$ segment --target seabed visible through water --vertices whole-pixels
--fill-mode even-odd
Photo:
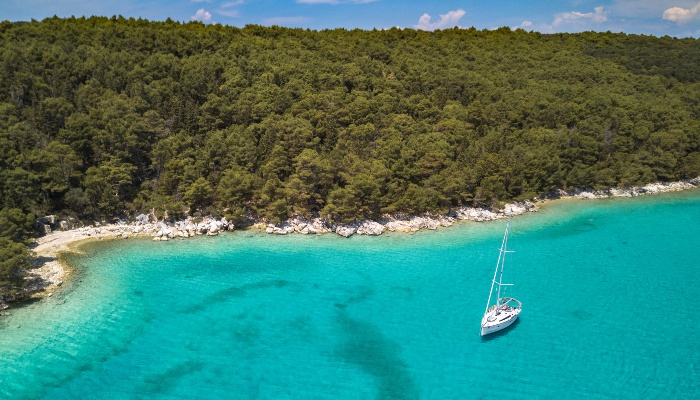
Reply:
[[[700,319],[692,306],[682,306],[695,295],[700,278],[700,190],[631,199],[552,202],[539,212],[513,218],[505,280],[516,284],[509,293],[523,302],[523,312],[513,327],[482,339],[478,333],[505,222],[464,223],[436,231],[344,239],[333,235],[315,236],[290,235],[282,237],[243,231],[216,237],[163,243],[140,239],[85,244],[85,254],[67,257],[77,270],[74,278],[56,295],[14,311],[0,320],[0,398],[25,399],[215,399],[457,399],[480,398],[521,399],[563,398],[576,399],[700,398],[700,346],[695,336]]]

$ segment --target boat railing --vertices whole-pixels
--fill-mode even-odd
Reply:
[[[501,298],[500,301],[505,307],[506,305],[507,307],[508,303],[513,302],[517,304],[517,306],[513,308],[520,308],[522,307],[522,303],[518,300],[514,298],[510,297],[506,298]]]

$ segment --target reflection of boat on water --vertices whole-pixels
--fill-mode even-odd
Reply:
[[[518,317],[522,309],[522,303],[513,297],[501,297],[501,287],[513,286],[510,284],[506,284],[502,283],[502,279],[506,253],[511,252],[507,250],[507,245],[510,226],[510,218],[509,216],[499,255],[497,265],[494,274],[485,313],[482,319],[481,328],[481,336],[499,331],[511,325]],[[491,306],[491,300],[494,293],[494,288],[496,288],[496,303]],[[503,293],[505,296],[505,287]]]

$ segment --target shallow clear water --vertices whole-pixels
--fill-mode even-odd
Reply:
[[[700,320],[695,299],[700,277],[700,190],[678,194],[620,200],[564,201],[549,204],[539,212],[513,218],[509,247],[516,251],[507,259],[505,279],[517,284],[509,294],[524,302],[521,317],[509,330],[481,339],[478,331],[506,222],[464,223],[439,231],[344,239],[336,236],[272,236],[248,232],[164,243],[141,240],[99,242],[85,246],[86,254],[70,258],[78,269],[77,277],[57,295],[15,311],[0,320],[0,398],[25,399],[213,399],[453,399],[486,398],[513,399],[546,398],[591,399],[700,398],[700,343],[696,337]]]

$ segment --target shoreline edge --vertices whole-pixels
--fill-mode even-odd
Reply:
[[[412,233],[422,229],[434,229],[451,226],[455,221],[469,221],[481,222],[503,218],[509,213],[516,215],[537,211],[539,207],[550,201],[569,199],[594,199],[632,197],[682,191],[700,187],[700,177],[692,179],[665,183],[659,182],[639,187],[595,190],[591,189],[557,190],[541,198],[506,204],[501,209],[493,210],[485,208],[461,207],[445,214],[397,215],[386,215],[376,220],[357,221],[345,224],[333,224],[321,218],[310,218],[293,217],[278,225],[257,221],[249,228],[265,230],[269,234],[316,234],[335,233],[346,238],[355,235],[381,235],[384,231]],[[36,254],[34,266],[25,272],[25,279],[30,281],[29,287],[30,299],[49,297],[74,273],[73,269],[62,261],[61,253],[76,252],[82,243],[106,239],[126,239],[130,237],[151,237],[155,240],[166,240],[202,235],[214,236],[225,230],[234,230],[233,223],[204,216],[203,221],[196,224],[190,219],[173,223],[141,221],[91,226],[65,230],[54,231],[33,241],[30,247]]]

